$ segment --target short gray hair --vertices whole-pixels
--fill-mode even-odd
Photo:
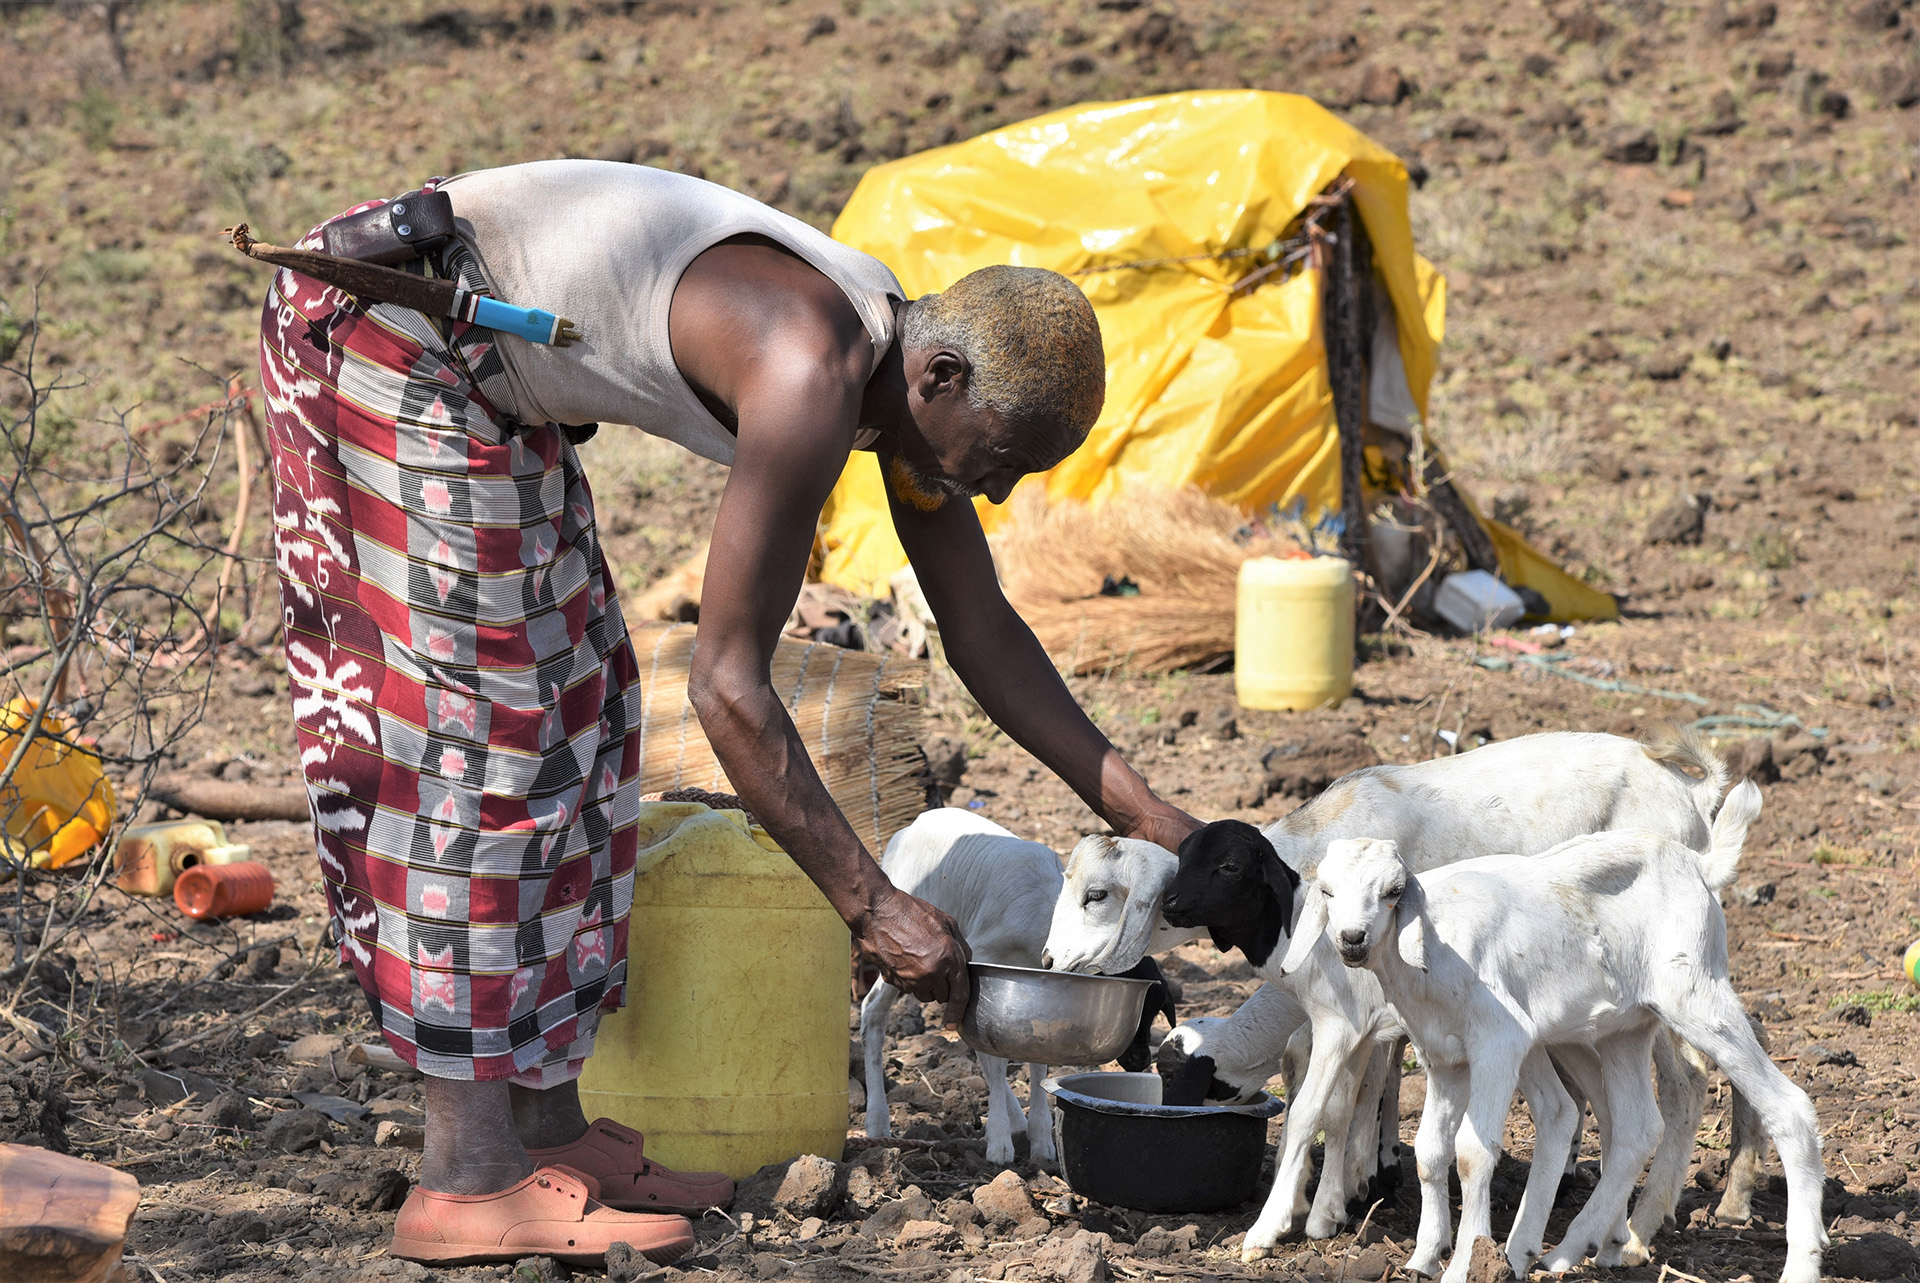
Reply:
[[[966,388],[972,403],[993,409],[1017,425],[1035,431],[1052,446],[1077,447],[1099,416],[1105,393],[1105,357],[1098,321],[1084,293],[1065,276],[1043,269],[998,265],[971,272],[944,292],[915,299],[904,310],[900,337],[904,348],[948,348],[964,356],[971,366]]]

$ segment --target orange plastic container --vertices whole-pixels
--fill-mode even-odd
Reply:
[[[242,916],[262,911],[272,903],[274,882],[270,869],[258,862],[244,861],[223,865],[196,864],[182,871],[174,882],[173,895],[176,905],[189,917],[203,919]]]

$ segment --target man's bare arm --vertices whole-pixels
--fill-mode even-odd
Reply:
[[[772,656],[803,577],[821,507],[843,467],[859,394],[828,372],[789,371],[777,394],[742,397],[740,443],[718,514],[708,559],[698,645],[690,678],[690,696],[719,761],[737,792],[850,926],[857,947],[903,988],[925,999],[952,1003],[955,1017],[967,998],[966,949],[951,918],[894,888],[826,791],[769,676]]]
[[[953,498],[929,514],[891,499],[894,524],[938,622],[946,658],[993,722],[1063,779],[1091,808],[1121,834],[1143,838],[1173,850],[1199,821],[1158,798],[1078,706],[1035,636],[1003,596],[976,513],[970,503]]]

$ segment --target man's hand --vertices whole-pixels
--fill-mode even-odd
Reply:
[[[852,926],[855,951],[878,966],[887,980],[920,1000],[946,1003],[944,1024],[950,1028],[958,1027],[971,993],[967,966],[971,953],[956,923],[948,914],[894,887],[888,893]]]
[[[1166,806],[1164,810],[1155,810],[1144,815],[1122,836],[1151,842],[1169,851],[1177,851],[1184,838],[1202,826],[1201,822],[1178,808]]]

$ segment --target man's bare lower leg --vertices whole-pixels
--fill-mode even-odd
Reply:
[[[570,1080],[546,1090],[536,1090],[511,1083],[508,1094],[515,1128],[522,1144],[528,1149],[544,1149],[570,1144],[585,1134],[588,1124],[579,1099],[577,1080]]]
[[[516,1132],[515,1110],[510,1103],[509,1084],[503,1081],[475,1082],[426,1077],[425,1082],[426,1106],[425,1140],[419,1184],[434,1192],[466,1195],[492,1193],[509,1188],[532,1173],[534,1168]]]

